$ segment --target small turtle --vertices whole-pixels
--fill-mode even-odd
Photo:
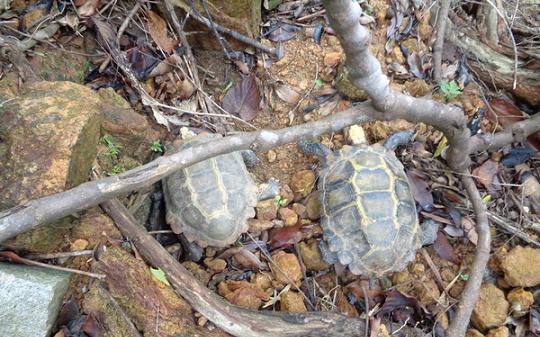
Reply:
[[[353,146],[347,145],[335,153],[321,144],[304,141],[299,142],[299,147],[305,154],[318,156],[322,161],[322,167],[319,173],[318,189],[321,193],[323,240],[321,244],[321,251],[326,262],[333,263],[338,262],[348,267],[353,274],[379,277],[387,273],[401,270],[414,258],[416,250],[424,244],[432,243],[436,239],[437,225],[434,221],[426,221],[420,228],[413,196],[403,166],[393,152],[396,147],[412,136],[412,132],[398,134],[394,137],[390,137],[384,147],[378,144],[370,146],[354,135],[360,128],[351,127],[349,133]]]
[[[222,247],[229,245],[235,242],[241,234],[248,229],[247,219],[255,216],[254,208],[258,200],[267,199],[279,193],[279,183],[272,179],[266,189],[261,192],[249,174],[246,165],[251,166],[258,160],[252,151],[242,151],[217,156],[192,165],[172,174],[163,180],[163,187],[167,211],[166,220],[176,234],[183,233],[189,241],[194,241],[204,247],[208,245]],[[167,151],[180,151],[202,143],[221,138],[219,134],[204,133],[195,135],[183,127],[181,138],[175,141]]]

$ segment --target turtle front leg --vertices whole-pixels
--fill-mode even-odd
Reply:
[[[322,239],[319,243],[319,249],[321,253],[323,260],[330,265],[338,263],[338,257],[336,252],[332,252],[329,248],[327,242],[323,240]]]
[[[302,140],[298,142],[298,148],[306,155],[313,155],[317,156],[320,160],[324,161],[332,152],[329,148],[322,144],[309,141],[305,140]]]
[[[429,245],[434,243],[437,238],[437,236],[439,225],[438,223],[432,220],[424,220],[420,225],[420,229],[419,238],[422,245],[423,246]]]
[[[256,152],[254,152],[250,150],[243,150],[242,152],[241,150],[241,155],[245,164],[248,168],[252,168],[256,166],[258,163],[258,159],[255,153]]]
[[[407,130],[395,133],[389,136],[385,142],[384,145],[385,148],[391,151],[393,151],[399,146],[404,145],[409,143],[415,134],[417,132],[413,129],[408,129],[410,130]]]
[[[270,178],[267,182],[258,186],[257,199],[259,201],[261,201],[275,198],[280,195],[281,188],[281,184],[278,179]]]

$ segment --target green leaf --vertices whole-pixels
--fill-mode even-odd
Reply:
[[[487,194],[489,195],[484,196],[482,199],[483,203],[486,204],[487,204],[492,201],[492,199],[491,195]]]
[[[468,281],[470,277],[469,274],[465,273],[461,273],[459,276],[460,279],[464,281]]]
[[[316,80],[315,80],[314,84],[314,88],[317,89],[321,88],[323,85],[323,84],[322,80],[318,79]]]
[[[159,140],[153,142],[150,147],[151,149],[151,151],[158,153],[164,153],[163,148]]]
[[[452,80],[453,81],[442,81],[440,85],[440,90],[446,102],[447,102],[457,97],[462,93],[461,89],[456,81]]]
[[[168,286],[170,286],[170,284],[166,277],[165,273],[160,269],[157,269],[150,267],[150,271],[152,274],[154,278]]]

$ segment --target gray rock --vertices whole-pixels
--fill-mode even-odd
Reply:
[[[25,337],[45,337],[49,336],[58,314],[63,297],[68,287],[70,274],[43,268],[0,263],[0,301],[2,309],[0,313],[0,336]]]

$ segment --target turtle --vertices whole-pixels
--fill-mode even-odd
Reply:
[[[379,277],[403,269],[414,257],[417,250],[423,245],[432,244],[436,237],[438,224],[433,221],[427,221],[419,225],[415,202],[404,168],[394,153],[394,149],[406,139],[411,137],[414,131],[407,131],[389,139],[384,146],[379,144],[369,145],[354,134],[358,134],[358,127],[353,126],[349,130],[349,135],[353,135],[352,145],[345,145],[335,153],[321,144],[308,141],[300,141],[298,145],[305,154],[318,156],[322,163],[321,168],[318,173],[318,188],[320,193],[321,211],[321,226],[323,230],[323,240],[320,247],[324,260],[331,264],[337,262],[348,267],[353,274],[371,277]]]
[[[182,234],[191,242],[195,242],[203,247],[209,246],[224,247],[235,242],[243,232],[248,230],[247,220],[255,216],[255,208],[257,201],[270,198],[279,193],[279,181],[271,179],[266,187],[257,186],[248,171],[247,167],[256,165],[257,159],[253,151],[238,151],[217,156],[192,165],[176,172],[164,179],[163,183],[166,211],[166,220],[175,234]],[[183,150],[193,146],[221,138],[220,134],[205,133],[195,134],[186,128],[181,128],[182,135],[167,148],[167,153]]]

